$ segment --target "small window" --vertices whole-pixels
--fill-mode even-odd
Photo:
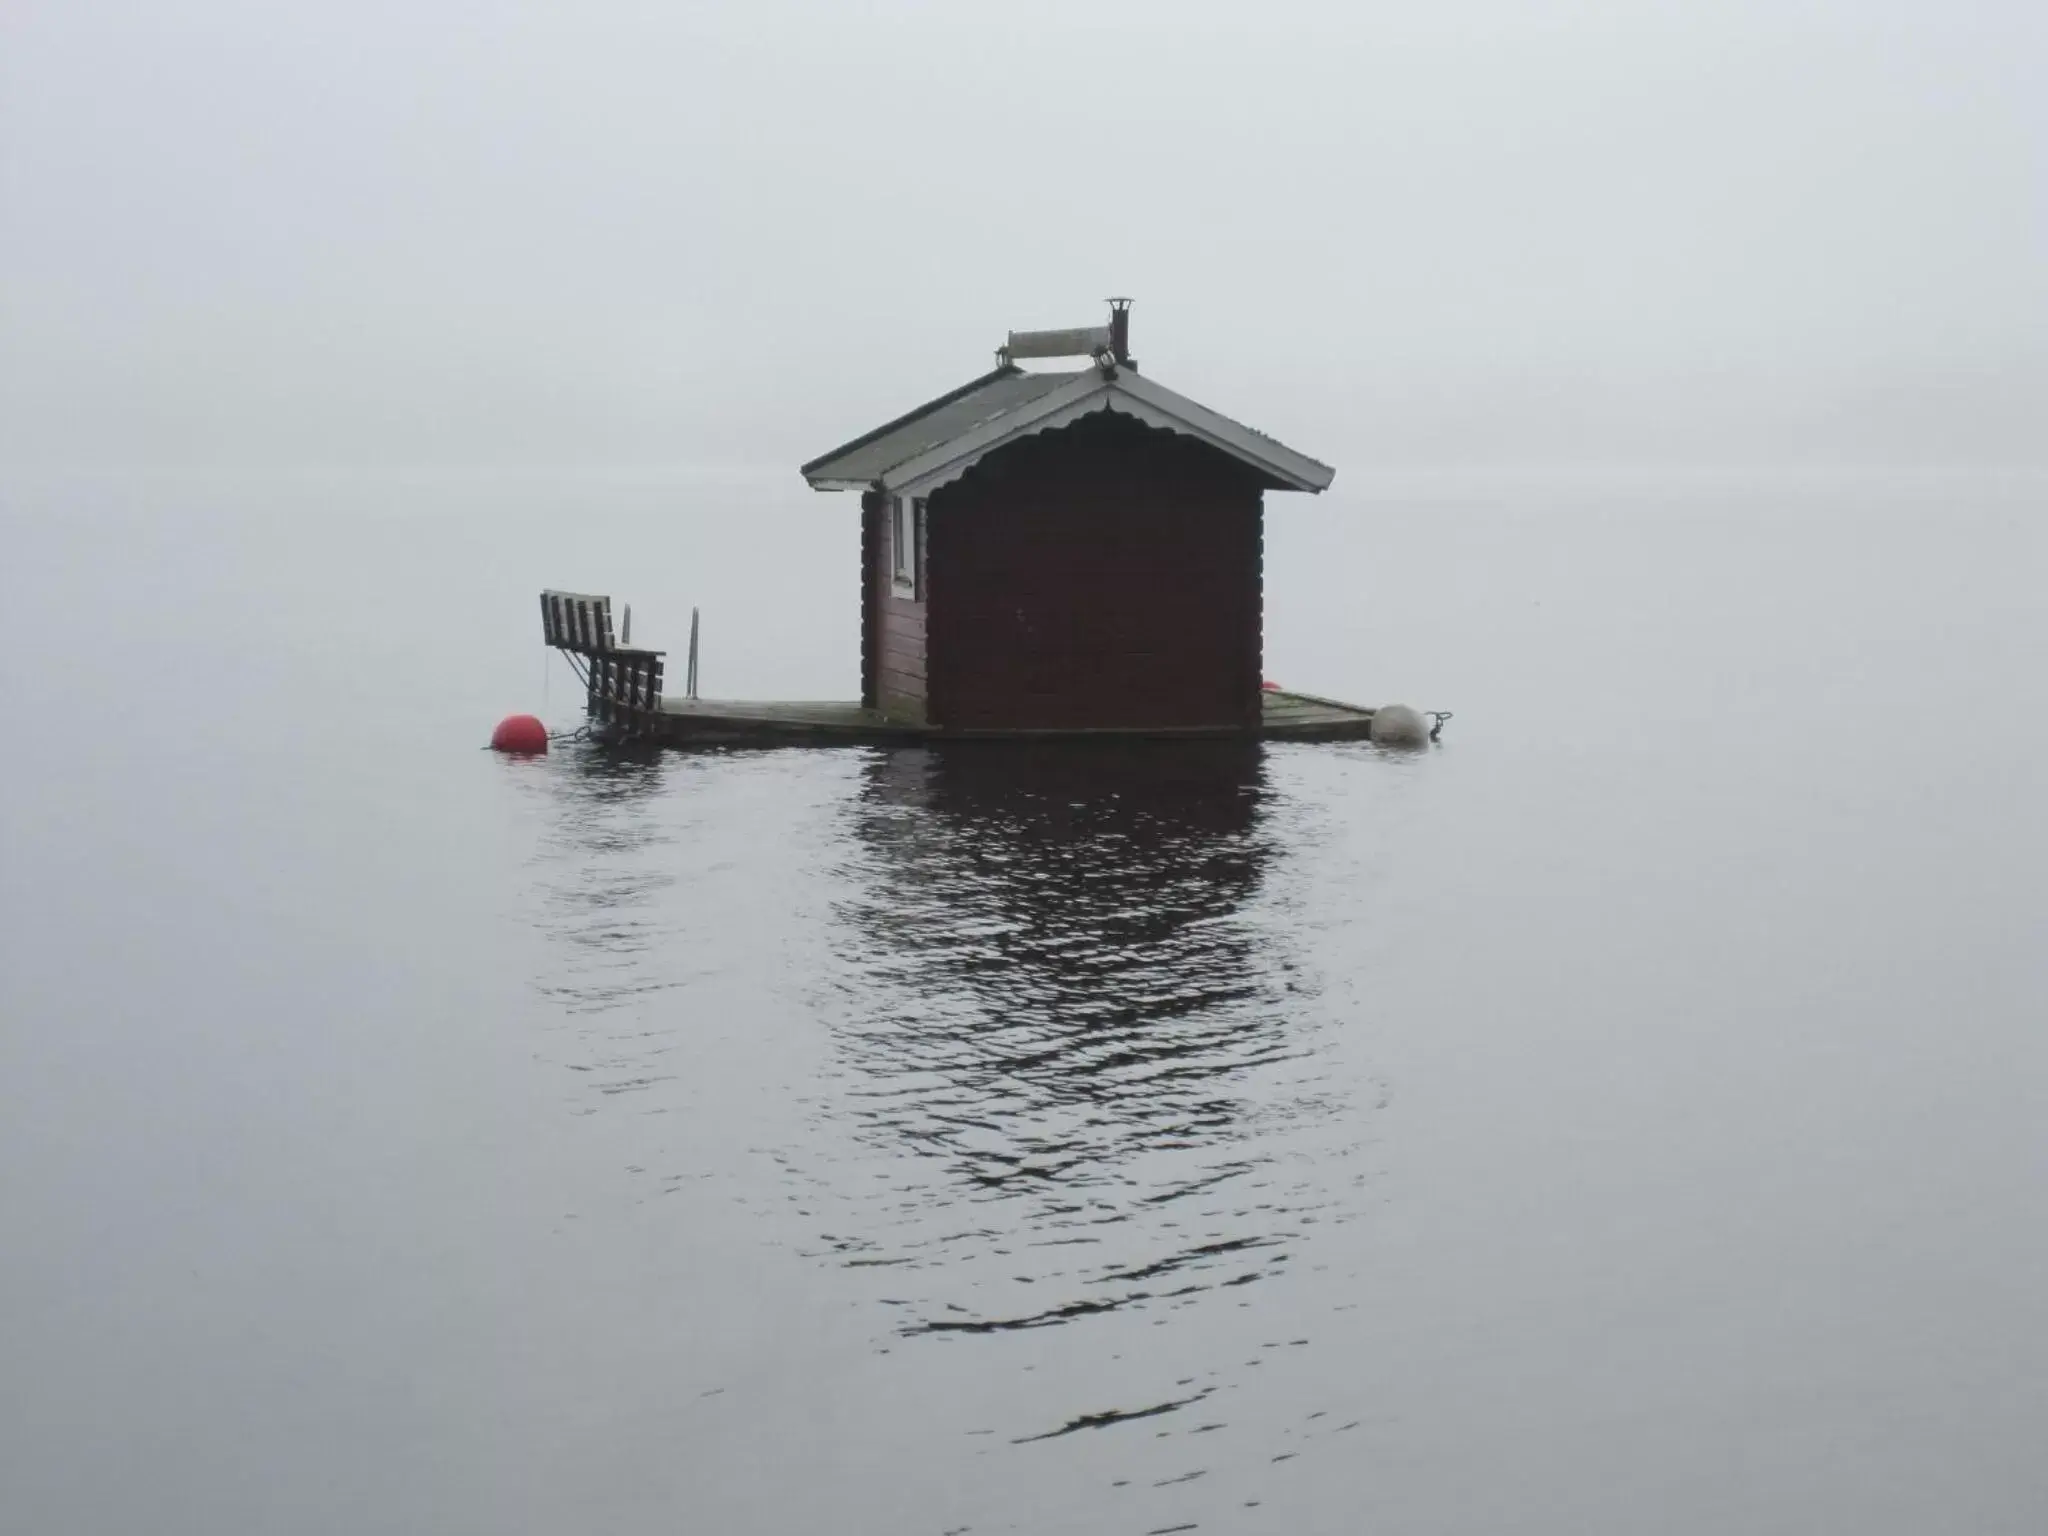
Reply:
[[[899,592],[914,599],[921,599],[921,559],[925,538],[926,503],[924,498],[899,497],[893,498],[891,536],[894,585]]]

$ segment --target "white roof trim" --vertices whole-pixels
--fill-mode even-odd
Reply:
[[[1152,424],[1194,436],[1272,475],[1294,489],[1315,493],[1327,488],[1333,481],[1335,470],[1132,371],[1121,369],[1111,384],[1122,398],[1113,402],[1115,409],[1127,410]],[[1156,416],[1130,409],[1130,401],[1149,407]]]
[[[1074,381],[1024,406],[988,420],[959,437],[933,447],[885,471],[874,484],[887,493],[922,496],[961,477],[992,450],[1020,437],[1065,426],[1085,415],[1109,408],[1148,424],[1198,439],[1272,477],[1291,489],[1319,493],[1333,481],[1334,470],[1125,368],[1111,377],[1093,369],[1076,375]],[[818,489],[839,488],[835,482],[817,482]]]
[[[882,490],[894,493],[925,493],[957,478],[987,453],[1010,439],[1068,423],[1089,409],[1101,409],[1100,400],[1080,411],[1071,408],[1101,393],[1109,383],[1098,370],[1089,369],[1075,374],[1072,381],[1022,406],[988,419],[957,438],[941,443],[885,470],[876,483]]]

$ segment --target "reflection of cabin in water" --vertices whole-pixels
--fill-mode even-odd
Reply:
[[[1266,759],[1259,743],[1241,738],[1167,743],[968,744],[871,752],[843,813],[860,858],[832,905],[833,955],[814,1010],[836,1064],[850,1072],[827,1115],[883,1159],[888,1172],[820,1255],[836,1265],[885,1266],[907,1285],[889,1305],[901,1335],[986,1334],[1056,1326],[1119,1311],[1194,1319],[1234,1311],[1245,1286],[1302,1263],[1321,1223],[1344,1220],[1326,1159],[1355,1139],[1365,1112],[1311,1060],[1330,1016],[1289,923],[1272,921],[1262,892],[1288,838],[1270,821]]]
[[[1066,332],[1011,333],[992,371],[802,466],[813,489],[858,493],[861,519],[861,697],[858,705],[741,704],[660,697],[661,660],[654,652],[623,668],[592,656],[592,716],[624,732],[688,741],[1096,734],[1357,738],[1369,734],[1372,711],[1262,686],[1264,500],[1268,491],[1321,492],[1334,470],[1141,375],[1129,352],[1129,300],[1114,300],[1109,325]],[[1021,360],[1084,357],[1080,369],[1025,371]],[[568,630],[610,632],[608,610]],[[550,642],[565,628],[551,611]]]
[[[1059,1119],[1093,1171],[1157,1148],[1163,1133],[1184,1146],[1228,1125],[1232,1077],[1283,1052],[1298,958],[1286,934],[1246,919],[1279,852],[1265,814],[1269,790],[1260,746],[1240,739],[1166,743],[963,744],[939,751],[910,747],[873,752],[847,809],[852,835],[865,853],[859,878],[833,906],[845,957],[872,991],[857,1008],[824,1004],[829,1031],[881,1089],[862,1113],[871,1124],[919,1140],[926,1155],[951,1147],[971,1182],[992,1190],[1002,1170],[976,1160],[993,1137],[1019,1151]],[[950,1130],[927,1123],[945,1110],[956,1116]],[[1038,1191],[1066,1195],[1039,1170]]]

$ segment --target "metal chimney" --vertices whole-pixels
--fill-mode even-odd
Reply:
[[[1129,354],[1129,311],[1134,300],[1129,297],[1111,297],[1108,301],[1111,306],[1110,325],[1110,350],[1116,365],[1124,367],[1136,367]]]

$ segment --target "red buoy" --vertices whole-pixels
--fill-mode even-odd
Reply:
[[[1262,690],[1276,692],[1284,691],[1279,683],[1271,680],[1265,680],[1262,684]]]
[[[535,716],[522,714],[505,717],[495,728],[490,743],[492,749],[502,752],[524,755],[538,755],[547,753],[548,733],[543,723]]]

